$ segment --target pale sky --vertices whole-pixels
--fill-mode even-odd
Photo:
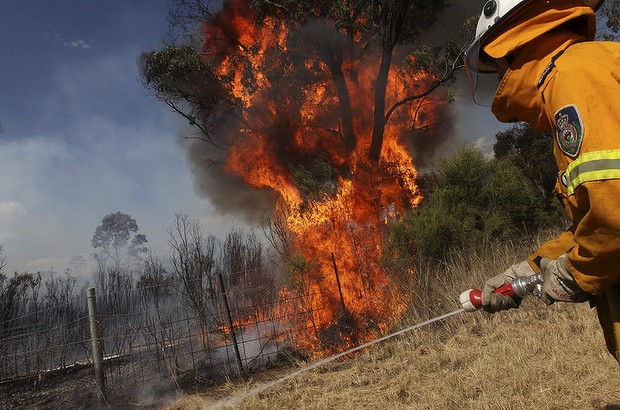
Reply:
[[[95,229],[106,214],[121,211],[132,216],[156,253],[165,258],[168,254],[167,231],[173,222],[175,213],[182,211],[199,220],[207,232],[222,236],[236,221],[217,216],[208,202],[195,193],[183,150],[179,141],[185,123],[147,92],[139,82],[137,59],[141,52],[160,48],[167,31],[166,18],[169,2],[164,0],[109,0],[105,1],[61,0],[52,1],[4,0],[0,2],[0,123],[3,129],[0,139],[0,244],[4,244],[9,265],[5,272],[64,271],[74,256],[91,254],[94,250],[89,244]],[[474,140],[481,138],[488,144],[498,127],[488,110],[469,104],[469,96],[457,95],[459,125],[456,131],[459,137]]]
[[[179,141],[183,123],[145,90],[139,82],[137,59],[140,53],[160,47],[167,31],[166,17],[168,6],[165,0],[97,1],[71,0],[46,1],[4,0],[0,3],[0,120],[3,130],[0,140],[0,244],[4,244],[9,263],[5,272],[51,270],[63,272],[73,256],[93,253],[90,243],[94,230],[106,214],[118,211],[127,213],[133,217],[155,251],[167,257],[167,230],[172,224],[175,212],[184,211],[194,218],[204,220],[206,229],[219,226],[209,204],[194,193],[192,182]]]

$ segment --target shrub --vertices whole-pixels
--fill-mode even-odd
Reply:
[[[387,250],[392,256],[411,257],[418,253],[433,258],[440,258],[447,250],[462,248],[478,242],[483,238],[496,239],[507,239],[548,226],[550,220],[544,203],[536,194],[530,182],[517,167],[508,161],[486,159],[481,152],[470,146],[459,151],[449,158],[443,159],[436,170],[436,181],[429,194],[420,207],[407,212],[401,221],[393,224],[390,228]]]

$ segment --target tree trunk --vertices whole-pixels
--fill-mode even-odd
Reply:
[[[375,84],[375,100],[373,126],[372,138],[369,153],[369,160],[375,162],[379,162],[382,146],[386,123],[385,114],[385,93],[392,60],[392,48],[384,47],[382,57],[380,68]]]
[[[383,142],[386,122],[385,107],[385,94],[393,56],[393,51],[401,31],[404,17],[410,5],[410,0],[389,0],[383,2],[381,11],[383,23],[382,44],[383,47],[380,68],[375,85],[375,96],[374,119],[373,131],[369,153],[369,161],[378,162],[380,158]]]
[[[356,139],[353,126],[353,116],[350,98],[344,75],[340,65],[333,64],[335,65],[331,65],[331,72],[338,96],[340,113],[341,115],[342,131],[346,154],[352,153],[356,146]]]

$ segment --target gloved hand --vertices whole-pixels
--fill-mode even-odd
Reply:
[[[517,297],[513,298],[505,295],[491,293],[496,289],[512,281],[515,277],[520,276],[530,277],[536,272],[532,269],[527,261],[523,261],[511,266],[501,274],[494,277],[485,282],[482,292],[482,297],[483,310],[492,313],[519,307],[522,299]]]
[[[543,302],[549,305],[556,301],[569,302],[584,302],[590,299],[591,295],[580,288],[570,272],[568,264],[567,255],[565,254],[556,259],[552,260],[543,257],[540,263],[543,280],[540,298]]]

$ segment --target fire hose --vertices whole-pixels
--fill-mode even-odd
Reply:
[[[247,398],[260,393],[268,389],[291,379],[301,374],[338,359],[342,357],[370,346],[395,337],[430,324],[464,312],[471,312],[476,311],[482,308],[482,291],[479,289],[470,289],[460,294],[459,300],[461,304],[461,308],[414,325],[355,347],[332,356],[323,359],[299,369],[276,380],[255,387],[241,394],[227,398],[211,407],[212,408],[221,408],[235,404]],[[522,298],[528,295],[540,295],[542,280],[542,274],[538,274],[528,277],[517,277],[511,282],[497,289],[493,292],[512,297],[517,297]]]

